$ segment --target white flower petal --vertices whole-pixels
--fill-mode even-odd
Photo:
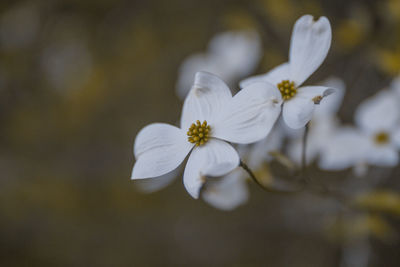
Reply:
[[[287,80],[290,78],[289,67],[289,63],[284,63],[274,68],[267,73],[265,74],[253,76],[244,80],[243,79],[240,83],[240,87],[243,88],[249,86],[251,83],[263,81],[264,82],[268,82],[274,85],[276,85],[282,81],[283,80]]]
[[[239,165],[239,156],[233,147],[229,144],[221,140],[211,139],[203,146],[195,147],[189,157],[187,164],[185,168],[183,181],[186,189],[191,196],[197,199],[199,195],[199,191],[204,182],[204,176],[221,176],[227,174]]]
[[[238,168],[225,176],[221,179],[217,181],[210,180],[207,184],[205,189],[202,195],[204,200],[212,206],[219,209],[224,210],[232,210],[245,203],[249,199],[249,194],[245,179],[245,174],[243,170]]]
[[[160,176],[173,170],[179,166],[185,158],[193,146],[194,145],[187,141],[187,137],[181,129],[167,124],[159,123],[154,123],[143,128],[138,134],[135,141],[134,150],[136,161],[133,168],[131,179],[140,179]]]
[[[391,137],[393,143],[399,150],[400,148],[400,127],[399,127],[393,131]]]
[[[390,132],[393,128],[397,126],[400,118],[400,111],[398,98],[394,95],[392,91],[384,90],[371,97],[365,100],[360,104],[355,113],[355,120],[357,125],[364,131],[368,133],[373,134],[380,131],[385,131]]]
[[[361,162],[354,165],[352,169],[353,174],[357,177],[363,177],[367,175],[368,171],[368,164],[364,162]]]
[[[377,166],[388,167],[393,167],[397,165],[399,161],[399,158],[398,153],[396,149],[390,146],[385,146],[373,145],[375,146],[370,146],[370,148],[366,154],[366,159],[369,164]]]
[[[298,88],[298,92],[295,96],[295,98],[298,97],[307,98],[312,100],[318,104],[318,101],[321,106],[324,102],[324,98],[328,96],[332,95],[336,93],[336,90],[326,86],[305,86]],[[321,99],[317,99],[321,97]]]
[[[192,87],[195,76],[196,73],[200,71],[205,71],[216,74],[222,77],[223,73],[221,73],[221,69],[220,64],[216,58],[214,58],[206,53],[196,53],[186,58],[181,65],[179,69],[179,74],[176,86],[176,92],[180,99],[184,100],[188,94]]]
[[[176,88],[178,96],[183,99],[187,96],[192,86],[193,80],[197,71],[206,71],[215,74],[220,77],[230,85],[238,79],[251,73],[257,65],[261,57],[262,50],[260,37],[255,31],[238,31],[236,32],[225,32],[217,35],[210,40],[208,50],[204,53],[196,53],[186,58],[181,65]]]
[[[230,82],[235,78],[241,78],[240,76],[246,75],[252,72],[261,58],[261,41],[259,35],[254,31],[239,31],[235,32],[224,32],[213,37],[209,44],[208,50],[210,57],[217,59],[222,69],[224,70],[225,76],[221,76],[222,78],[227,79],[226,81]]]
[[[227,103],[224,109],[216,120],[215,125],[212,126],[211,132],[212,136],[232,142],[236,143],[245,144],[258,141],[267,136],[279,115],[281,108],[281,95],[278,89],[272,84],[261,82],[256,82],[238,92],[229,103]]]
[[[206,120],[211,123],[214,117],[221,111],[223,107],[232,97],[230,90],[226,84],[219,78],[211,73],[203,72],[197,72],[195,78],[195,82],[184,103],[181,120],[181,128],[185,130],[189,128],[191,124],[199,120],[201,121]]]
[[[324,118],[322,117],[330,116],[334,115],[339,109],[343,99],[345,92],[346,89],[345,84],[342,80],[336,77],[330,77],[321,84],[326,87],[333,88],[335,91],[329,97],[323,98],[318,106],[316,107],[315,112],[315,117]]]
[[[166,174],[150,179],[145,179],[135,180],[135,185],[139,191],[146,193],[152,193],[160,190],[166,187],[172,183],[177,177],[178,176],[180,171],[182,170],[179,167],[174,170]]]
[[[284,122],[283,116],[280,116],[278,120],[276,125],[282,129],[284,136],[288,138],[289,139],[293,139],[300,138],[303,136],[304,128],[296,129],[294,129],[288,126],[285,121]]]
[[[307,86],[299,88],[297,94],[291,99],[285,102],[283,106],[283,111],[282,115],[285,122],[290,128],[297,129],[304,127],[311,119],[316,105],[316,102],[320,101],[325,97],[330,94],[332,89],[322,86]]]
[[[324,170],[343,170],[350,167],[360,163],[364,162],[366,153],[368,148],[368,143],[369,141],[367,137],[363,135],[356,129],[352,127],[344,127],[344,128],[337,130],[332,138],[325,145],[321,150],[320,154],[319,167]]]
[[[315,72],[325,59],[331,44],[331,27],[329,21],[326,17],[321,17],[315,22],[313,16],[309,15],[304,15],[296,21],[292,34],[289,57],[290,67],[290,77],[293,82],[299,87],[313,72]]]
[[[397,97],[400,97],[400,76],[397,76],[392,82],[390,86],[391,90],[394,94],[396,94]]]
[[[282,112],[283,119],[287,125],[291,128],[295,129],[299,129],[303,127],[311,120],[315,106],[311,99],[304,98],[300,98],[296,97],[287,102],[283,105]]]

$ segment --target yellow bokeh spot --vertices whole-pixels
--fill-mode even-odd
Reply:
[[[338,43],[341,48],[346,50],[347,49],[351,49],[361,44],[365,36],[365,31],[363,27],[359,21],[355,20],[352,20],[348,19],[350,20],[345,20],[337,27],[335,35]]]
[[[398,49],[394,51],[384,50],[378,51],[377,57],[377,61],[382,70],[386,72],[386,73],[390,75],[394,75],[398,74],[399,71],[400,73],[400,49]]]

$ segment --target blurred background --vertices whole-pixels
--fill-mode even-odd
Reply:
[[[184,59],[194,53],[206,50],[209,40],[219,32],[252,29],[261,36],[263,54],[254,73],[262,73],[287,60],[291,31],[294,23],[303,13],[329,17],[333,30],[332,47],[326,61],[308,82],[318,82],[332,75],[342,78],[348,87],[339,115],[343,122],[351,124],[356,105],[379,90],[387,86],[400,71],[400,0],[369,1],[355,0],[320,1],[308,0],[246,0],[198,1],[169,0],[133,1],[122,0],[18,1],[2,0],[0,4],[0,265],[5,266],[155,266],[159,265],[266,266],[400,266],[399,217],[391,216],[380,218],[355,214],[348,216],[338,231],[333,222],[337,220],[337,204],[334,200],[306,194],[294,197],[269,195],[250,183],[251,195],[248,203],[231,212],[220,211],[187,195],[180,178],[164,190],[151,194],[141,194],[129,177],[134,161],[132,148],[135,136],[142,127],[152,122],[177,123],[182,106],[175,89],[180,65]],[[400,172],[398,168],[374,169],[372,177],[379,178],[376,186],[400,191]],[[311,172],[333,182],[347,173],[325,173],[311,166]]]

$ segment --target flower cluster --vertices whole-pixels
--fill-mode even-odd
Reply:
[[[398,150],[400,146],[400,111],[398,104],[400,97],[400,79],[396,79],[389,89],[385,89],[363,102],[355,112],[355,126],[343,125],[337,115],[346,90],[344,82],[334,76],[317,85],[303,85],[325,60],[331,44],[331,26],[326,16],[316,20],[310,15],[304,15],[296,21],[292,33],[288,61],[263,74],[247,78],[240,82],[240,90],[233,96],[229,87],[219,76],[231,84],[251,72],[260,60],[260,40],[255,32],[225,33],[212,39],[207,52],[189,57],[182,65],[177,86],[178,95],[185,98],[179,127],[162,123],[154,123],[143,128],[137,135],[134,146],[135,162],[131,178],[137,180],[138,187],[147,192],[159,190],[169,184],[180,172],[179,166],[187,159],[183,173],[183,184],[192,197],[197,198],[201,195],[205,201],[220,209],[230,210],[246,202],[249,196],[246,181],[249,175],[261,186],[270,186],[274,180],[266,163],[275,159],[289,169],[298,169],[315,161],[322,170],[344,170],[352,166],[358,175],[365,173],[367,165],[392,166],[398,165]],[[194,83],[187,85],[194,75]],[[288,158],[280,151],[286,150]]]

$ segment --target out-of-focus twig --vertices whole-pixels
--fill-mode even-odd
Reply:
[[[302,141],[302,149],[301,166],[301,173],[303,177],[303,179],[307,179],[306,169],[307,162],[306,153],[307,141],[309,130],[309,124],[308,122],[305,126]]]
[[[295,188],[291,190],[284,190],[268,186],[265,185],[260,182],[256,177],[250,168],[241,160],[240,159],[240,164],[239,166],[243,168],[249,175],[256,184],[258,185],[264,190],[271,193],[284,194],[293,194],[298,193],[303,191],[304,187],[304,185],[298,185],[297,188]]]

